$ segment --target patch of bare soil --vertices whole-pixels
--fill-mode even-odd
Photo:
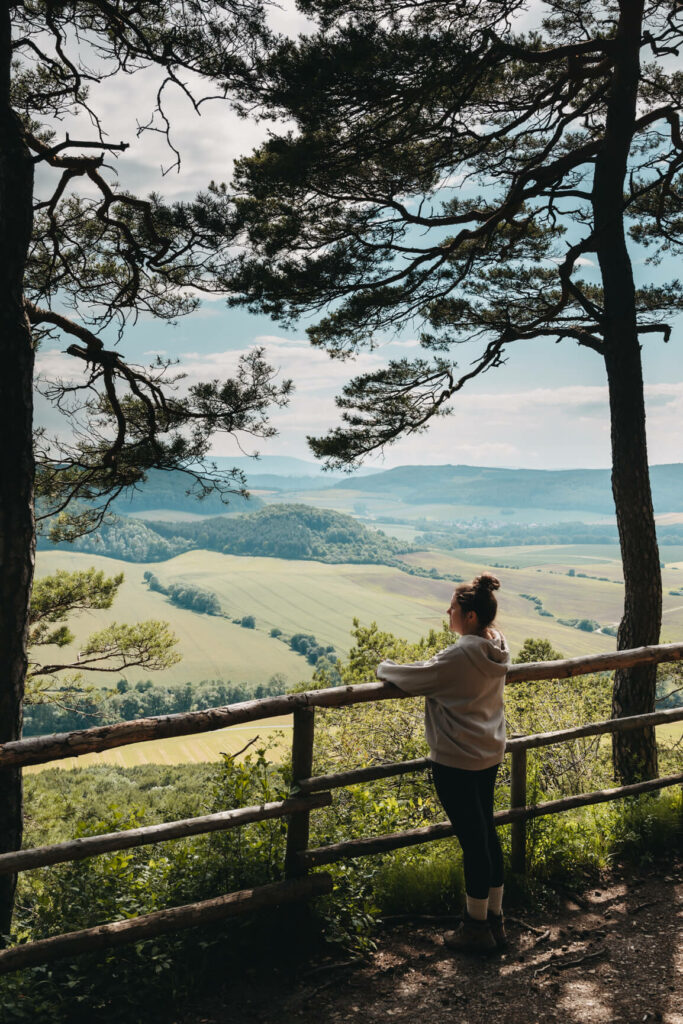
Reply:
[[[665,861],[635,875],[626,868],[606,876],[600,885],[581,893],[562,893],[560,910],[531,913],[517,907],[508,911],[509,950],[495,958],[483,960],[454,954],[442,945],[441,935],[453,920],[430,918],[386,921],[379,936],[377,952],[364,962],[322,960],[293,973],[273,970],[267,979],[260,973],[207,1004],[187,1008],[176,1024],[336,1024],[340,1022],[415,1024],[494,1024],[537,1024],[541,1022],[567,1024],[683,1024],[683,851],[678,849]]]

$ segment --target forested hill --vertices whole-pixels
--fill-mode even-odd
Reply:
[[[357,477],[337,483],[333,489],[350,489],[364,493],[391,494],[409,504],[453,503],[458,505],[495,506],[518,508],[573,509],[605,513],[614,513],[609,470],[544,470],[506,469],[464,466],[440,465],[436,466],[402,466],[364,477]],[[683,463],[650,467],[655,509],[658,513],[677,512],[683,509]]]
[[[278,504],[265,507],[252,514],[229,518],[220,517],[190,522],[148,524],[163,537],[188,539],[197,548],[220,551],[227,554],[275,557],[298,560],[314,560],[332,563],[354,562],[359,563],[393,564],[400,555],[411,549],[410,545],[368,528],[348,515],[330,510],[292,504]]]
[[[99,554],[128,561],[151,562],[165,560],[190,549],[207,549],[229,554],[274,557],[296,560],[314,560],[332,563],[351,563],[396,564],[401,554],[413,549],[409,545],[363,525],[351,517],[342,513],[300,505],[277,504],[246,515],[211,518],[186,522],[143,522],[130,518],[117,517],[96,532],[85,536],[73,543],[59,542],[57,548]],[[44,535],[38,538],[39,549],[50,549],[55,547]]]

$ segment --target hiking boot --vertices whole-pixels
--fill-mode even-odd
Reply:
[[[481,921],[470,917],[465,909],[463,913],[463,920],[460,926],[453,931],[446,932],[443,937],[444,944],[451,950],[468,953],[487,955],[493,952],[498,948],[487,920]]]
[[[487,919],[492,935],[498,949],[505,949],[508,944],[507,936],[504,925],[504,918],[502,913],[498,915],[489,910]]]

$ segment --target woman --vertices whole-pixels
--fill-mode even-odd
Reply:
[[[505,751],[505,723],[503,705],[503,692],[510,659],[505,637],[493,625],[497,611],[495,592],[501,585],[494,575],[486,573],[456,588],[448,610],[450,630],[460,634],[460,639],[427,661],[404,665],[384,660],[377,668],[378,677],[394,684],[407,693],[426,697],[425,728],[436,791],[462,847],[466,890],[466,908],[461,926],[454,932],[447,932],[443,939],[449,947],[462,951],[488,953],[506,944],[502,910],[503,886],[503,858],[493,818],[493,801],[496,776]]]

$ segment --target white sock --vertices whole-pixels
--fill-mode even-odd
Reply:
[[[469,917],[476,920],[485,921],[487,917],[488,905],[488,898],[478,899],[466,895],[466,905],[467,913]]]
[[[499,916],[502,912],[502,906],[504,885],[489,889],[488,900],[488,910]]]

